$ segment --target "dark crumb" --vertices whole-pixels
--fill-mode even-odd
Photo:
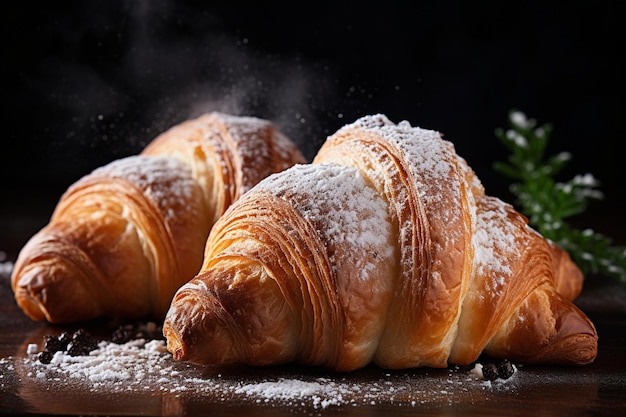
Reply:
[[[97,341],[88,333],[83,329],[79,329],[72,335],[72,343],[78,343],[85,347],[91,349],[89,350],[94,350],[97,346]]]
[[[89,354],[92,350],[94,350],[91,346],[83,344],[80,342],[73,342],[68,346],[67,353],[71,356],[85,356]]]
[[[67,342],[62,341],[59,337],[57,337],[50,335],[46,335],[48,336],[44,336],[44,350],[49,352],[54,353],[58,351],[64,351],[67,347],[68,342],[69,344],[69,338]]]
[[[53,357],[53,353],[47,350],[45,350],[40,352],[37,356],[40,363],[45,364],[49,364],[51,361]]]
[[[122,344],[134,339],[142,338],[151,340],[160,339],[164,339],[161,328],[152,322],[142,323],[144,322],[136,322],[132,323],[126,323],[118,324],[111,336],[111,341],[118,344]]]
[[[483,374],[483,378],[488,381],[493,381],[497,379],[498,377],[498,369],[496,365],[492,363],[488,363],[484,365],[483,366],[482,370]]]
[[[58,338],[61,348],[58,350],[62,351],[66,351],[68,349],[69,345],[72,341],[72,337],[73,338],[71,334],[66,332],[63,332]]]
[[[132,326],[126,325],[121,325],[113,332],[111,340],[114,343],[119,344],[123,344],[128,342],[133,339],[135,335],[135,331]]]
[[[72,340],[68,346],[67,352],[72,356],[79,356],[88,355],[89,353],[97,348],[97,341],[89,334],[85,330],[81,328],[76,331],[72,336]]]
[[[482,369],[483,379],[487,381],[494,381],[499,378],[503,380],[509,379],[515,373],[515,369],[512,363],[509,360],[505,359],[497,364],[491,363],[487,363],[483,365]]]
[[[90,335],[84,328],[80,328],[73,333],[64,332],[57,337],[49,335],[44,336],[44,350],[38,353],[38,358],[41,363],[50,363],[55,352],[65,352],[72,356],[85,356],[91,354],[89,353],[98,348],[99,340]],[[111,340],[113,343],[122,344],[138,338],[143,338],[152,339],[163,338],[161,329],[153,323],[128,324],[118,324],[116,328],[111,335]]]
[[[503,379],[507,379],[511,377],[515,372],[515,370],[511,362],[505,359],[505,360],[500,363],[497,367],[497,371],[498,377],[502,378]]]
[[[44,350],[38,354],[38,358],[41,363],[50,363],[51,360],[54,353],[61,351],[65,351],[72,356],[88,355],[89,353],[97,348],[98,341],[83,329],[81,328],[76,331],[71,335],[64,331],[60,336],[56,337],[50,335],[44,336]]]

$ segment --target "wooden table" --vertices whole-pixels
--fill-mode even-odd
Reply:
[[[142,370],[132,369],[127,380],[92,381],[86,377],[54,371],[37,362],[36,355],[26,352],[31,344],[41,349],[44,336],[84,327],[94,334],[109,332],[110,323],[95,322],[65,327],[33,322],[24,315],[15,304],[6,271],[17,252],[17,248],[6,249],[3,272],[0,279],[0,414],[127,415],[256,415],[322,416],[343,415],[355,416],[446,415],[524,415],[547,416],[626,415],[626,287],[604,277],[588,277],[583,293],[577,303],[595,323],[599,334],[599,355],[594,363],[583,367],[557,367],[523,366],[508,380],[488,383],[476,377],[471,367],[390,371],[372,367],[348,374],[334,374],[323,371],[290,366],[262,369],[215,370],[173,362],[166,352],[157,353],[158,365]],[[486,363],[489,358],[480,358],[479,363]]]

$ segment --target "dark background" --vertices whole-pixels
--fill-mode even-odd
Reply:
[[[478,174],[489,193],[511,202],[507,180],[491,168],[494,160],[505,160],[509,153],[494,136],[495,127],[506,127],[508,110],[518,108],[539,122],[555,125],[548,153],[568,151],[574,156],[561,179],[591,171],[600,181],[606,199],[592,204],[587,214],[574,222],[613,235],[623,216],[623,124],[625,115],[624,15],[618,1],[461,2],[373,2],[350,5],[328,2],[242,2],[160,1],[112,1],[14,2],[3,6],[3,137],[0,155],[0,176],[4,190],[0,211],[0,249],[20,244],[47,221],[61,193],[82,175],[117,158],[137,153],[157,134],[179,122],[211,109],[272,119],[311,159],[324,139],[342,126],[365,114],[384,113],[393,121],[408,120],[413,125],[441,131]],[[613,236],[622,243],[625,236]]]

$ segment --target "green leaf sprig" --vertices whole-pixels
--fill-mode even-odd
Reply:
[[[599,200],[604,197],[599,188],[600,182],[591,174],[578,175],[566,182],[556,182],[555,177],[571,159],[571,153],[562,152],[548,158],[544,155],[553,129],[551,123],[538,126],[534,119],[528,119],[522,111],[512,110],[508,116],[510,128],[506,129],[498,128],[495,132],[496,136],[511,152],[507,163],[499,162],[494,163],[494,169],[515,181],[509,187],[516,199],[517,208],[529,218],[529,224],[543,235],[568,252],[573,260],[585,274],[601,274],[615,278],[622,283],[626,283],[626,247],[614,246],[610,238],[591,229],[580,230],[572,227],[566,222],[567,218],[584,212],[591,200]]]

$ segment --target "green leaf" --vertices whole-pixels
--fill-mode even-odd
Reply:
[[[565,221],[573,216],[581,214],[586,210],[591,200],[599,200],[604,197],[599,188],[600,183],[591,174],[579,175],[564,182],[558,182],[555,177],[562,172],[573,156],[566,151],[546,158],[545,154],[553,128],[550,123],[537,127],[535,119],[528,119],[524,113],[518,110],[510,110],[509,115],[509,129],[495,128],[495,136],[511,151],[507,162],[494,162],[493,169],[511,179],[510,190],[516,198],[515,207],[529,219],[529,224],[546,237],[566,250],[584,273],[604,274],[626,284],[626,247],[614,246],[611,239],[590,229],[580,230],[573,228]]]

